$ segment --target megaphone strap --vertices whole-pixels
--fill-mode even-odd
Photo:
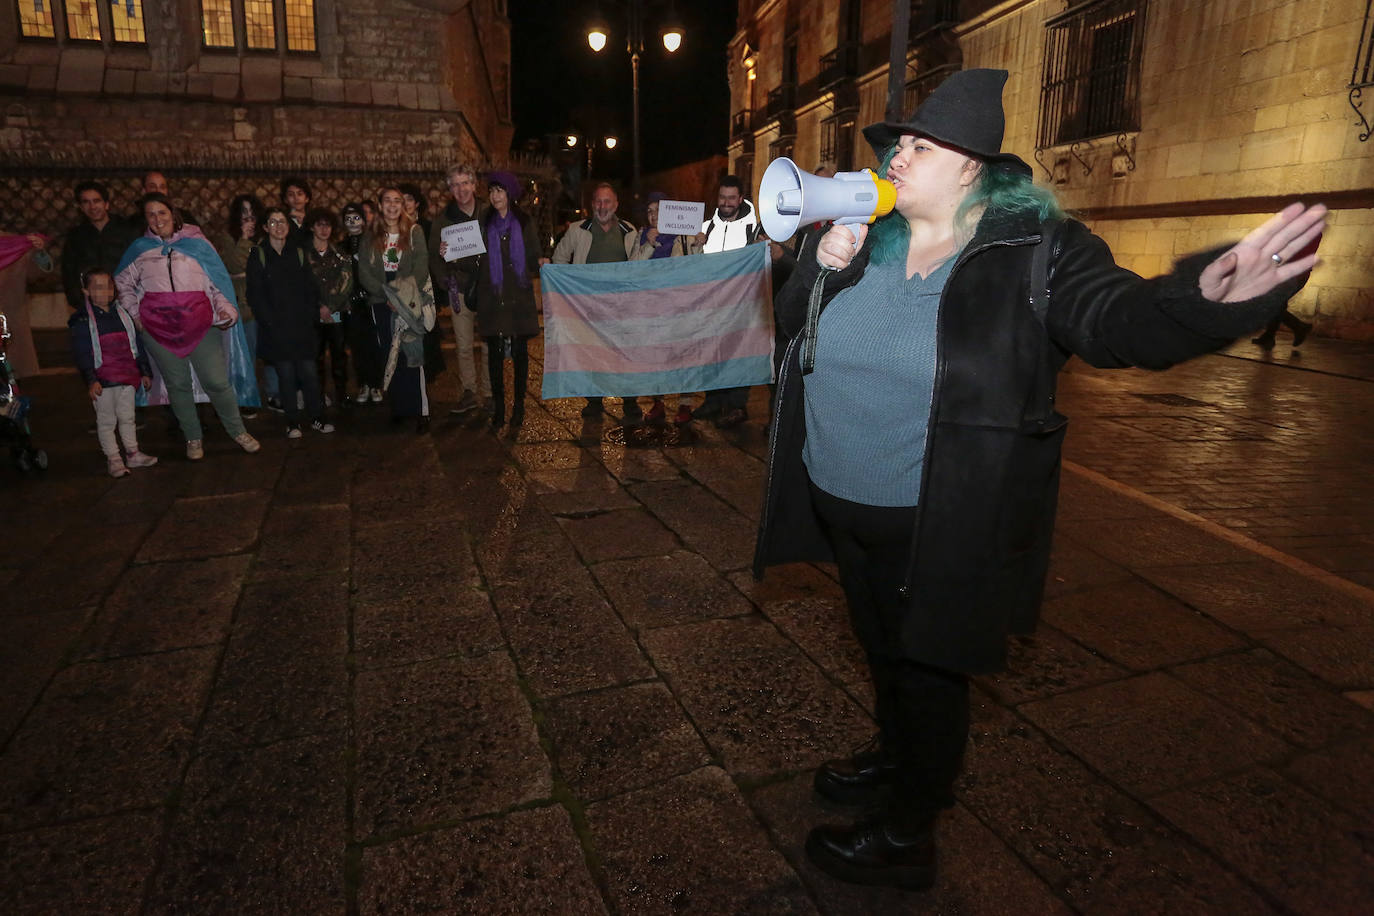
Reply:
[[[825,279],[828,273],[823,270],[816,278],[809,294],[804,339],[802,344],[801,369],[803,375],[811,373],[814,368],[816,339]]]

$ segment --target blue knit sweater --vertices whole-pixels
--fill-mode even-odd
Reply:
[[[926,278],[906,278],[904,260],[889,264],[870,264],[859,282],[830,301],[818,323],[815,369],[804,380],[806,435],[803,458],[813,483],[826,492],[846,500],[872,506],[912,506],[917,505],[936,363],[936,318],[942,293],[958,255],[950,258]]]

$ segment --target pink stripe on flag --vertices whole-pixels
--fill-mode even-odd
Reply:
[[[675,370],[725,362],[735,358],[771,355],[773,340],[766,327],[755,327],[731,332],[720,336],[695,340],[625,348],[579,344],[562,344],[546,352],[545,372],[587,371],[623,373],[636,373]]]

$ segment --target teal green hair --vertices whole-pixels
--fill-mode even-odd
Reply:
[[[957,233],[963,237],[971,237],[977,224],[970,219],[973,214],[1034,215],[1041,221],[1064,218],[1064,213],[1053,191],[1035,185],[1029,176],[1003,165],[992,165],[985,162],[978,182],[957,208],[954,218]],[[894,210],[874,223],[867,242],[872,262],[881,264],[905,261],[910,243],[910,228],[906,220]],[[885,177],[897,148],[894,144],[882,157],[877,174]]]

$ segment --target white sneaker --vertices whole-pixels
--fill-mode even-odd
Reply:
[[[247,453],[255,453],[260,450],[261,446],[259,442],[250,434],[246,432],[234,437],[234,441]]]
[[[117,455],[107,458],[107,468],[109,475],[114,478],[118,478],[129,475],[129,470],[120,456]]]
[[[375,388],[371,390],[370,395],[372,403],[381,403],[383,400],[383,390]]]
[[[131,469],[150,467],[157,464],[158,460],[157,457],[149,455],[138,450],[135,450],[128,455],[125,461],[126,466]]]
[[[292,425],[288,427],[287,434],[287,439],[302,439],[302,432],[299,426]]]
[[[322,420],[317,419],[311,422],[311,428],[317,432],[324,434],[332,433],[336,430],[333,425]]]
[[[188,460],[195,461],[203,459],[204,455],[203,446],[203,441],[199,439],[195,440],[188,440],[186,446],[186,453]]]
[[[370,390],[368,386],[360,386],[354,399],[356,404],[363,404],[369,401]]]

